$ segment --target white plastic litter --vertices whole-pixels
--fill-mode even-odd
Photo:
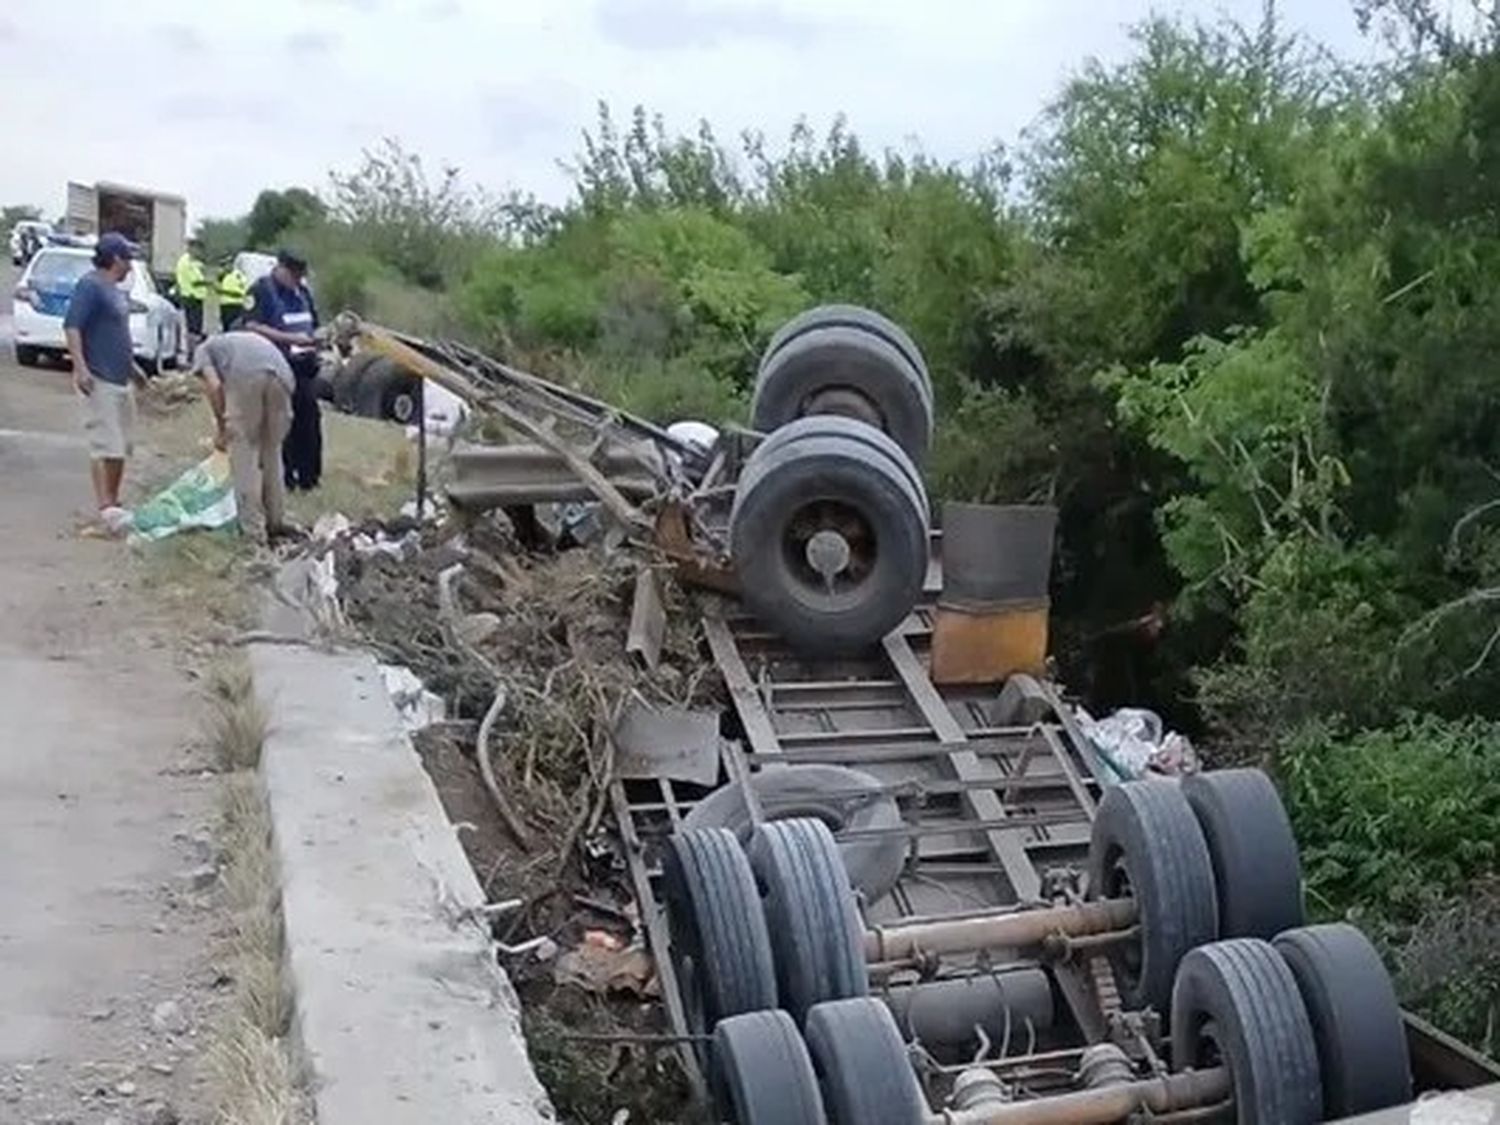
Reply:
[[[315,540],[321,542],[328,542],[337,539],[349,531],[352,527],[352,523],[344,514],[337,512],[329,512],[319,516],[313,526],[311,533]]]
[[[671,424],[667,428],[668,435],[680,441],[694,445],[706,452],[714,447],[720,436],[717,428],[704,422],[692,420],[683,420]]]
[[[1175,732],[1165,732],[1160,716],[1150,710],[1135,708],[1122,708],[1097,721],[1080,707],[1077,713],[1080,728],[1101,759],[1118,780],[1132,780],[1151,774],[1175,776],[1196,772],[1198,768],[1196,752],[1187,737]]]
[[[383,533],[375,534],[359,533],[349,537],[349,542],[354,551],[361,556],[384,554],[396,559],[403,559],[421,549],[421,538],[419,533],[414,529],[399,537],[391,537]]]
[[[379,664],[379,668],[384,685],[401,718],[403,725],[408,732],[414,732],[446,719],[446,708],[444,700],[439,696],[427,690],[420,678],[408,668],[397,665]]]

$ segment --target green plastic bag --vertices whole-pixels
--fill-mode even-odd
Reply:
[[[169,485],[133,511],[131,538],[155,541],[189,529],[213,530],[227,527],[235,522],[237,514],[227,454],[216,452],[182,474]]]

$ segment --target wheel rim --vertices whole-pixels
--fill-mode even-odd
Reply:
[[[1138,938],[1123,942],[1116,948],[1112,959],[1119,984],[1123,991],[1133,992],[1139,989],[1144,966],[1143,941]],[[1133,881],[1122,850],[1114,849],[1106,856],[1103,898],[1110,899],[1134,897]]]
[[[878,557],[878,542],[873,528],[860,510],[844,501],[830,498],[810,501],[795,509],[784,524],[781,539],[782,563],[800,600],[827,609],[837,609],[857,602],[875,568]]]
[[[415,400],[413,395],[403,393],[396,396],[392,402],[392,414],[395,420],[404,424],[410,422],[415,413]]]

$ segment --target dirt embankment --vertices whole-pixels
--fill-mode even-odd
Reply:
[[[648,672],[625,653],[629,614],[640,557],[629,550],[559,549],[544,539],[523,544],[508,519],[498,516],[424,533],[421,549],[401,556],[339,548],[340,591],[347,615],[387,661],[407,666],[448,703],[449,720],[418,732],[417,746],[489,899],[521,899],[521,906],[496,919],[496,937],[510,945],[545,936],[541,949],[505,961],[522,997],[532,1058],[566,1122],[613,1123],[624,1109],[632,1122],[691,1121],[685,1078],[669,1045],[642,1039],[667,1032],[607,797],[611,773],[611,733],[630,700],[657,705],[720,706],[719,685],[701,645],[695,609],[669,579],[662,582],[669,623],[658,668]],[[477,755],[481,729],[502,805],[487,791]]]

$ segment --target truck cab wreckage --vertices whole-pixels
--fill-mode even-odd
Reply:
[[[1074,709],[1044,677],[1053,511],[948,504],[936,529],[920,471],[933,434],[933,392],[919,349],[898,326],[865,309],[829,305],[798,316],[773,337],[757,373],[750,430],[727,430],[709,448],[458,344],[423,340],[341,316],[338,335],[442,386],[521,443],[457,448],[447,497],[460,511],[579,501],[597,504],[613,531],[688,583],[727,595],[704,610],[701,630],[734,712],[726,733],[686,738],[650,721],[620,732],[608,794],[681,1061],[718,1119],[745,1125],[1024,1125],[1197,1121],[1306,1125],[1401,1107],[1422,1093],[1500,1083],[1500,1069],[1401,1009],[1379,954],[1354,926],[1307,923],[1296,840],[1273,783],[1258,769],[1212,770],[1179,778],[1124,776],[1081,732]],[[651,666],[665,611],[649,565],[638,575],[628,650]]]

